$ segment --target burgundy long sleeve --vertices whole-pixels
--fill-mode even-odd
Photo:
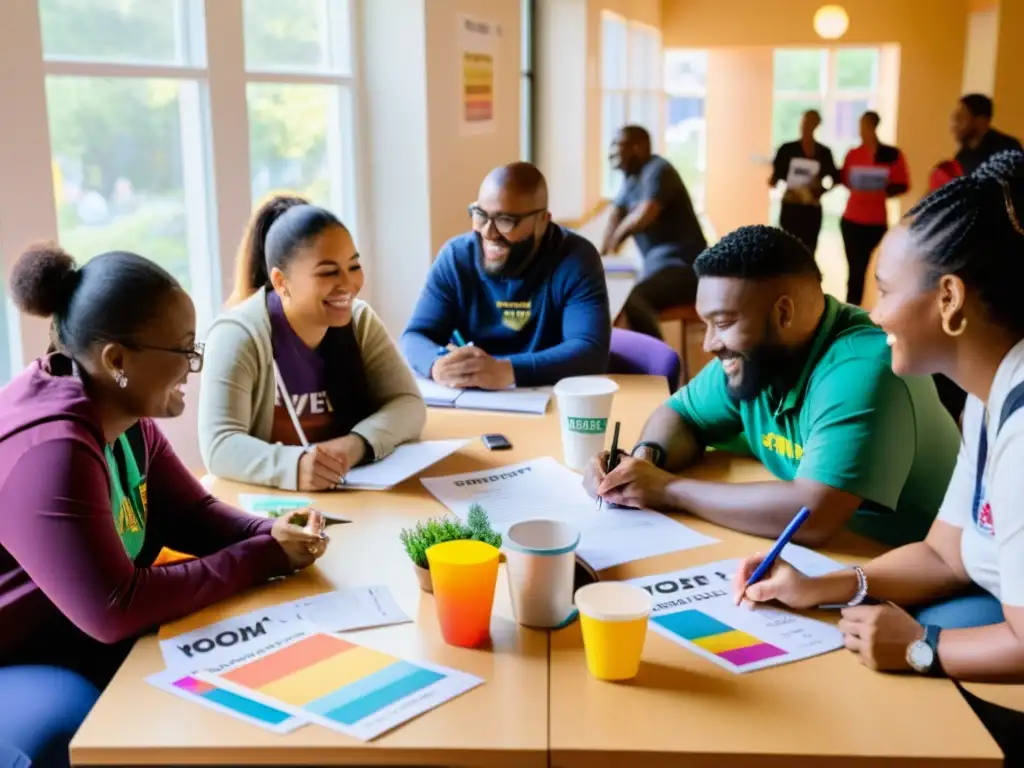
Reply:
[[[250,519],[211,499],[171,452],[165,440],[152,424],[143,424],[149,454],[147,548],[151,531],[163,531],[167,545],[205,557],[159,568],[137,567],[129,558],[113,525],[106,466],[97,448],[74,436],[62,436],[36,443],[19,458],[0,491],[0,542],[30,581],[4,593],[4,580],[0,574],[0,617],[33,583],[65,617],[87,634],[102,642],[115,642],[190,613],[289,570],[286,554],[266,532],[266,523]],[[30,614],[15,607],[7,616],[17,613],[21,626],[4,626],[0,634],[0,655],[47,628],[33,625]]]

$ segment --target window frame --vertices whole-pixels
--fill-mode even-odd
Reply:
[[[643,125],[650,131],[653,152],[662,152],[664,125],[664,94],[662,82],[662,70],[663,44],[661,32],[655,27],[625,17],[604,8],[600,14],[601,23],[599,89],[599,100],[601,112],[601,195],[606,198],[613,198],[616,192],[615,172],[610,168],[607,157],[612,136],[623,125],[609,125],[606,120],[607,106],[614,99],[624,100],[625,124],[634,123]],[[617,34],[621,34],[622,49],[614,52],[617,59],[615,63],[609,62],[609,25],[614,25]],[[636,50],[641,44],[651,46],[646,53],[646,62],[638,65]],[[654,124],[649,126],[644,107],[653,107]],[[638,77],[637,70],[643,70],[648,77]],[[645,105],[635,109],[637,104]]]
[[[346,72],[246,70],[243,0],[184,0],[178,63],[145,63],[55,55],[44,57],[39,0],[4,0],[4,24],[0,25],[0,102],[5,105],[5,141],[0,142],[0,167],[11,170],[0,190],[0,255],[7,275],[25,243],[59,237],[46,97],[47,77],[158,78],[197,84],[180,89],[183,157],[201,156],[201,163],[185,162],[183,171],[188,229],[187,241],[191,279],[190,293],[196,306],[198,330],[203,335],[214,317],[222,311],[234,278],[233,256],[252,211],[249,120],[246,93],[249,82],[339,85],[339,110],[348,123],[339,131],[340,183],[332,185],[332,198],[341,199],[337,212],[344,218],[364,251],[371,247],[362,234],[370,232],[355,193],[367,173],[360,147],[365,145],[360,42],[361,1],[357,0],[327,0],[329,12],[342,7],[345,13],[332,22],[333,62],[347,62]],[[49,341],[49,322],[20,315],[8,300],[6,308],[9,369],[16,372],[43,353]]]

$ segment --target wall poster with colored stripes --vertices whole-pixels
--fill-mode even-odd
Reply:
[[[842,634],[830,624],[771,606],[736,606],[731,581],[740,561],[734,559],[664,574],[634,579],[628,582],[647,590],[654,599],[650,628],[674,642],[735,673],[744,673],[805,659],[843,647]]]
[[[265,706],[364,740],[369,740],[481,684],[482,679],[459,671],[420,661],[410,661],[355,643],[333,634],[317,632],[303,635],[260,657],[238,663],[216,673],[205,671],[194,674],[197,679]]]

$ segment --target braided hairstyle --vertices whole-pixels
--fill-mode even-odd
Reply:
[[[907,213],[910,232],[920,247],[932,284],[945,274],[957,275],[976,294],[993,322],[1024,337],[1024,304],[1020,293],[1024,280],[1024,152],[1011,150],[995,154],[969,175],[952,180],[923,199]]]

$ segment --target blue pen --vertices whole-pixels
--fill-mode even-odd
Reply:
[[[803,506],[780,536],[771,550],[747,581],[744,590],[762,579],[769,571],[785,546],[787,545],[800,527],[810,515],[810,510]]]
[[[467,345],[461,333],[457,329],[452,332],[452,339],[457,347],[463,347]]]

